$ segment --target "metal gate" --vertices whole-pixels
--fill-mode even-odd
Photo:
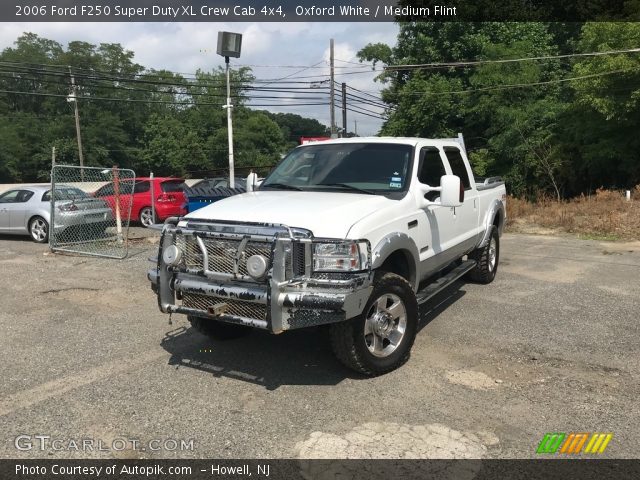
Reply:
[[[89,167],[62,165],[56,165],[52,168],[51,179],[51,189],[48,194],[50,202],[50,216],[49,243],[52,251],[71,252],[80,254],[121,259],[128,255],[128,235],[130,215],[132,206],[135,172],[129,169]]]

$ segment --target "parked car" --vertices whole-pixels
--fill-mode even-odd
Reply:
[[[128,219],[140,222],[144,227],[148,227],[154,223],[152,208],[151,181],[153,180],[153,191],[155,198],[155,222],[160,223],[169,217],[188,213],[184,207],[185,197],[183,191],[185,186],[184,179],[168,177],[138,177],[134,179],[132,204],[129,206],[126,200],[131,189],[131,185],[124,180],[120,180],[120,191],[123,195],[120,202],[120,214],[122,219]],[[114,183],[110,182],[96,191],[93,196],[105,200],[115,213],[115,196]]]
[[[474,177],[461,139],[381,138],[335,139],[299,146],[286,156],[263,182],[258,191],[228,197],[181,218],[170,219],[164,225],[158,258],[148,274],[161,312],[186,314],[194,330],[214,338],[239,336],[252,327],[278,334],[295,329],[329,324],[332,347],[337,358],[348,367],[368,376],[389,372],[407,361],[419,326],[418,307],[465,274],[471,281],[486,284],[492,282],[499,267],[500,238],[506,218],[504,181],[494,178],[478,183]]]
[[[49,186],[22,186],[7,191],[0,195],[0,233],[23,235],[30,235],[35,242],[44,243],[48,241],[51,221],[51,190]],[[113,220],[112,212],[106,202],[93,198],[85,192],[75,187],[63,185],[56,185],[54,205],[55,211],[55,228],[56,234],[89,224],[93,224],[92,231],[104,230]]]
[[[229,186],[229,176],[225,177],[218,177],[208,178],[198,181],[189,188],[194,189],[203,188],[208,189],[225,187],[225,188]],[[246,189],[246,177],[234,177],[234,187],[241,189]]]

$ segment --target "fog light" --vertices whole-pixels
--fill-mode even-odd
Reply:
[[[246,268],[249,275],[253,278],[257,280],[261,279],[265,275],[267,268],[267,260],[264,256],[260,255],[253,255],[247,259],[246,264]]]
[[[163,260],[166,265],[172,266],[176,266],[180,261],[182,257],[182,251],[178,247],[174,245],[169,245],[163,252]]]

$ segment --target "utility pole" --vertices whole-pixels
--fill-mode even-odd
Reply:
[[[341,86],[342,86],[342,120],[343,132],[343,136],[347,136],[347,111],[346,106],[347,104],[346,83],[343,82]]]
[[[84,167],[83,153],[80,128],[79,113],[77,97],[77,89],[74,77],[71,70],[71,66],[69,66],[70,77],[72,89],[73,100],[74,104],[75,116],[75,123],[76,127],[77,139],[79,154],[79,159],[81,170],[81,178],[83,181],[83,165]]]
[[[334,79],[334,40],[332,37],[330,40],[330,120],[331,122],[330,131],[332,138],[336,132],[335,113],[334,96],[335,92]]]
[[[355,136],[358,136],[357,129],[357,119],[354,119],[354,132]]]
[[[229,174],[229,188],[235,188],[234,167],[233,137],[232,120],[232,107],[231,98],[230,79],[229,56],[225,56],[226,72],[227,94],[227,104],[222,108],[226,108],[227,112],[228,128],[228,140]]]

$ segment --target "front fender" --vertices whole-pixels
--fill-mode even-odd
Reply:
[[[381,267],[388,257],[393,253],[400,250],[406,257],[409,269],[410,282],[415,292],[417,291],[419,282],[419,251],[414,241],[405,233],[396,232],[383,237],[372,250],[372,268],[375,269]]]

